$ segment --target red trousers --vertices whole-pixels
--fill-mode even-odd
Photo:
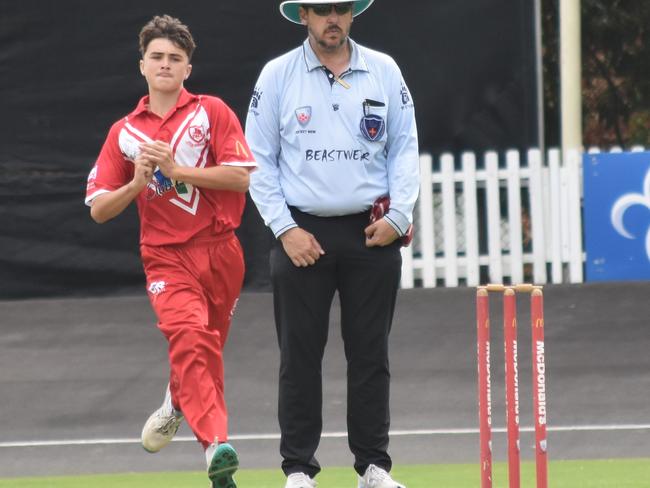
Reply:
[[[203,237],[182,245],[168,246],[142,246],[141,251],[150,301],[158,319],[158,327],[167,339],[170,370],[170,390],[174,407],[182,411],[188,424],[200,443],[206,448],[218,437],[219,443],[227,440],[227,410],[224,395],[224,373],[222,351],[227,339],[232,316],[240,293],[244,274],[243,252],[233,232],[220,236]]]

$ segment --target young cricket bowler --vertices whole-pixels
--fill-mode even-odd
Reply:
[[[184,418],[205,451],[209,477],[213,487],[236,488],[232,475],[238,467],[237,454],[228,441],[222,353],[243,281],[244,265],[242,250],[234,231],[239,226],[249,183],[249,173],[257,166],[233,110],[217,97],[191,94],[183,87],[192,70],[191,60],[195,44],[189,29],[178,19],[165,15],[153,17],[142,29],[139,36],[140,70],[148,85],[148,95],[142,98],[133,111],[113,124],[88,179],[86,201],[94,221],[103,223],[119,215],[135,200],[140,220],[140,246],[149,299],[158,319],[158,327],[168,341],[169,383],[162,406],[149,417],[142,430],[142,445],[148,452],[157,452],[170,442]]]

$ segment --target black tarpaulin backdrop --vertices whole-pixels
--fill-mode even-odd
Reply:
[[[264,62],[298,45],[306,35],[304,28],[290,23],[279,16],[277,0],[204,1],[100,0],[92,1],[0,0],[0,204],[0,298],[124,293],[143,288],[144,280],[138,254],[138,223],[134,207],[108,224],[94,225],[83,202],[86,178],[111,124],[131,110],[147,89],[138,69],[137,33],[153,15],[167,13],[181,18],[191,29],[198,45],[193,61],[194,71],[185,86],[191,91],[219,95],[235,110],[243,124],[252,88]],[[536,144],[532,0],[430,0],[396,1],[378,0],[353,23],[352,37],[360,43],[391,54],[399,63],[415,100],[421,150],[437,154],[444,151],[527,148]],[[240,232],[247,264],[246,287],[251,290],[268,287],[268,248],[272,239],[249,200]]]

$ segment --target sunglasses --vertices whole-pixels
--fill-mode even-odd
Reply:
[[[321,4],[305,5],[313,10],[316,15],[321,16],[326,16],[330,15],[333,7],[337,15],[344,15],[348,13],[352,10],[352,3],[339,3],[337,4]]]

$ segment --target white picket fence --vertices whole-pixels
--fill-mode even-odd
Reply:
[[[464,153],[458,163],[450,153],[442,155],[434,172],[433,158],[426,154],[421,156],[421,190],[414,218],[416,236],[411,247],[403,248],[402,288],[471,285],[487,282],[501,282],[519,283],[530,281],[538,284],[570,282],[577,283],[583,280],[583,251],[581,218],[582,156],[580,152],[569,152],[563,158],[559,149],[548,150],[546,161],[538,149],[528,150],[525,162],[518,151],[508,151],[500,165],[498,152],[487,152],[479,163],[474,153]]]
[[[476,286],[482,283],[579,283],[583,281],[582,183],[582,152],[570,151],[563,155],[559,149],[550,149],[544,156],[540,150],[530,149],[523,162],[520,152],[513,150],[502,155],[488,151],[479,162],[475,153],[465,152],[457,162],[452,154],[443,154],[437,162],[430,155],[424,154],[420,157],[421,179],[420,195],[414,214],[415,237],[411,246],[402,249],[402,288],[446,286]],[[622,152],[623,148],[613,147],[609,152]],[[644,147],[634,146],[631,151],[643,151]],[[596,148],[590,148],[589,153],[601,152]]]

